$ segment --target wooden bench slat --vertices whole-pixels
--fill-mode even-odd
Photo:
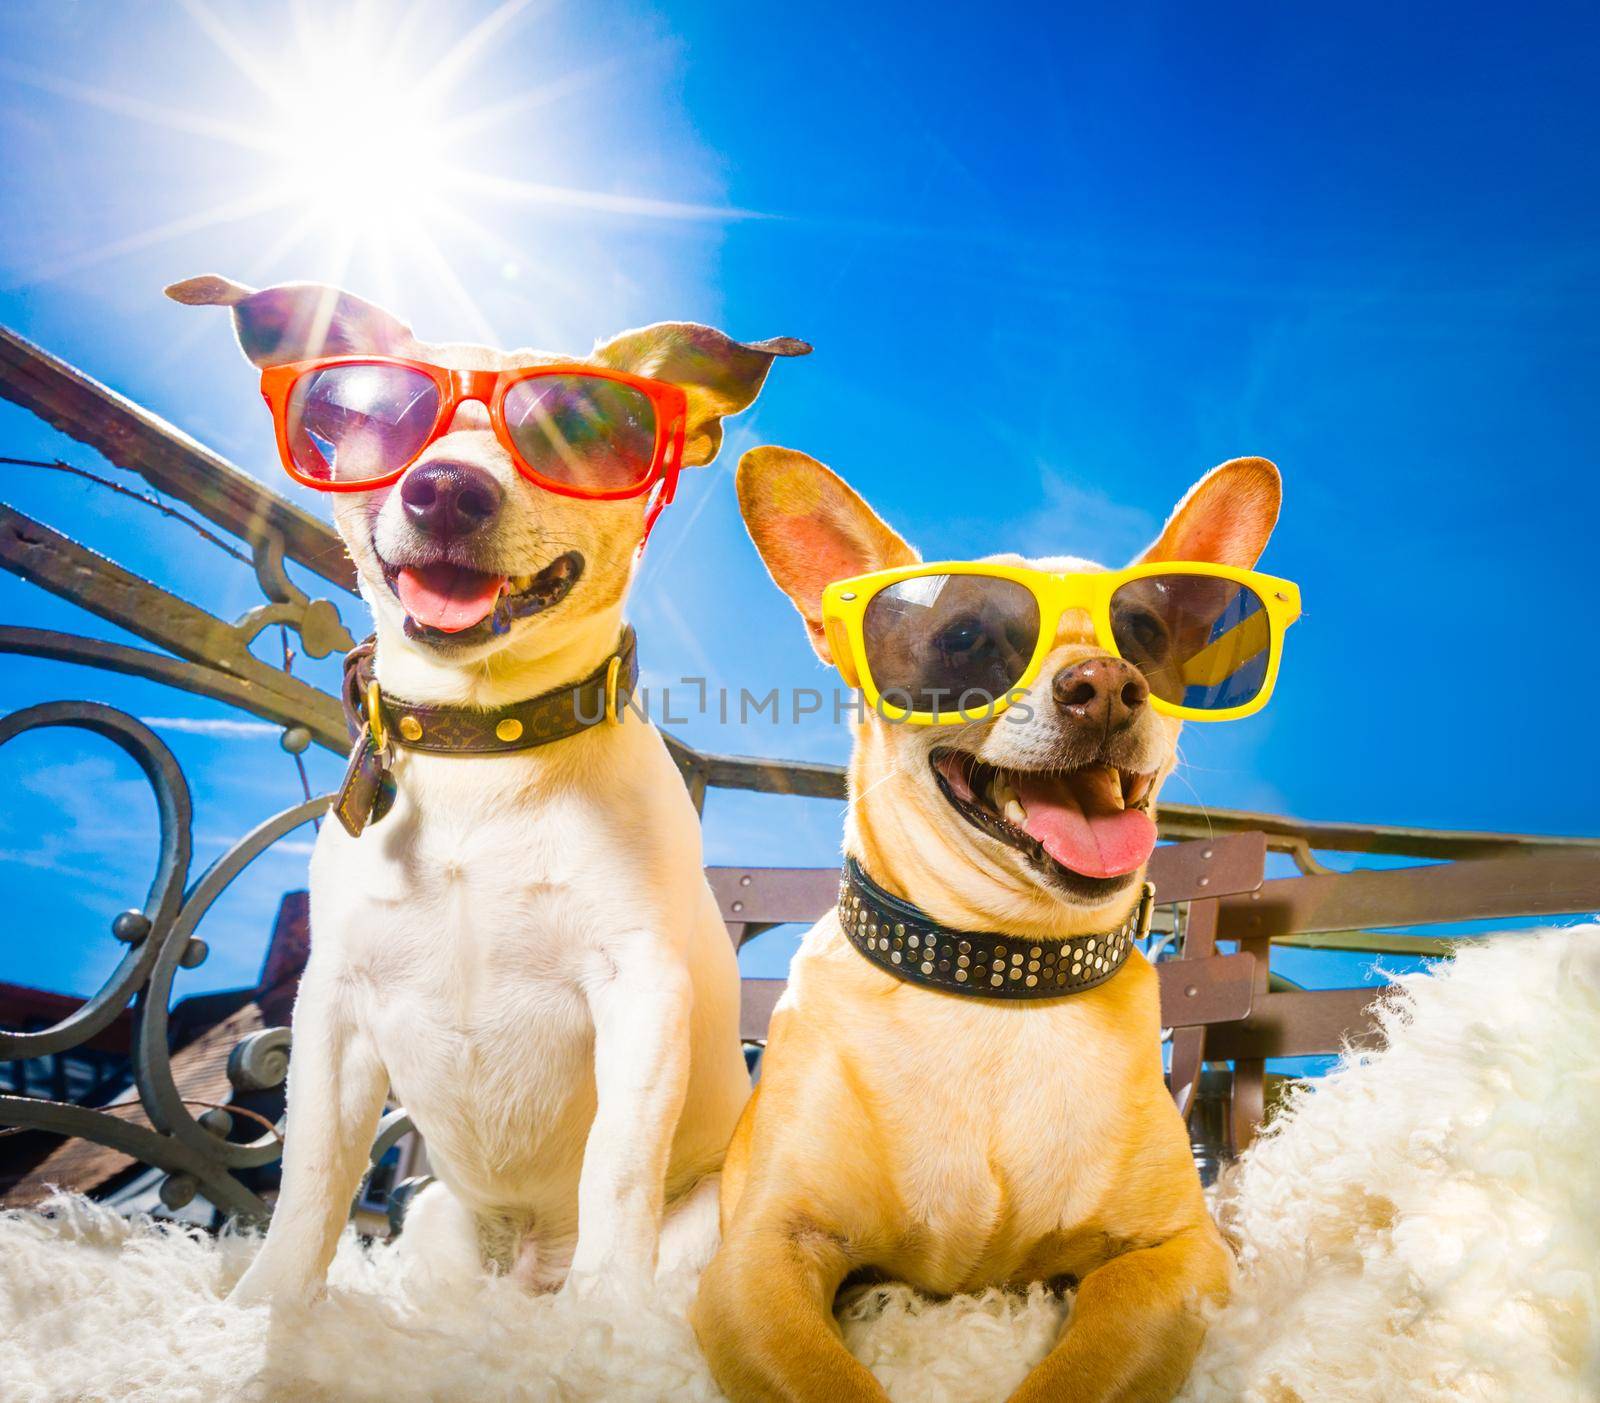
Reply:
[[[744,978],[741,984],[740,1035],[743,1042],[763,1042],[767,1037],[772,1010],[786,987],[786,980],[771,978]]]
[[[771,924],[795,922],[812,924],[835,905],[839,886],[839,868],[708,867],[705,872],[725,922]]]
[[[1377,1044],[1377,1021],[1368,1011],[1390,986],[1274,993],[1257,999],[1250,1015],[1242,1022],[1216,1024],[1208,1028],[1206,1054],[1208,1060],[1261,1059],[1338,1053],[1347,1041],[1357,1047]]]
[[[1223,899],[1219,915],[1218,939],[1240,939],[1477,919],[1588,913],[1600,908],[1600,857],[1581,849],[1495,858],[1465,859],[1454,863],[1267,881],[1255,893]]]
[[[788,868],[711,866],[705,872],[725,921],[735,924],[813,923],[836,904],[839,879],[838,868]],[[1262,886],[1266,847],[1264,834],[1246,833],[1159,847],[1152,856],[1148,870],[1160,902],[1174,902],[1252,892]]]
[[[1154,886],[1158,904],[1216,898],[1255,891],[1262,886],[1267,847],[1265,834],[1253,832],[1220,836],[1157,847],[1150,859],[1147,876]]]
[[[1207,1025],[1244,1019],[1250,1014],[1254,998],[1256,957],[1247,953],[1196,959],[1163,961],[1156,966],[1160,989],[1162,1026],[1169,1027]]]

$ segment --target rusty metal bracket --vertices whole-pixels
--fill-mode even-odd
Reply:
[[[248,542],[267,530],[281,538],[287,555],[334,584],[355,592],[356,573],[336,532],[169,423],[5,327],[0,327],[0,395],[27,409],[53,427],[89,446],[114,465],[136,473],[161,491],[192,506],[216,524]]]
[[[254,634],[246,619],[237,625],[222,620],[0,502],[0,566],[86,609],[180,658],[187,667],[116,644],[15,627],[0,629],[0,650],[84,662],[151,677],[226,700],[282,725],[307,727],[317,741],[338,754],[348,751],[348,736],[337,699],[253,655],[248,646]],[[322,621],[308,627],[320,646],[349,647],[352,641],[335,616],[336,634]],[[309,601],[305,607],[284,603],[263,607],[305,611],[328,601]]]

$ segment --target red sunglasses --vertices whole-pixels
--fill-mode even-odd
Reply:
[[[675,384],[582,364],[556,364],[507,370],[463,371],[405,358],[369,355],[324,357],[265,368],[260,389],[273,414],[281,460],[290,476],[307,487],[330,492],[366,491],[393,484],[448,427],[463,401],[485,404],[495,433],[523,476],[540,488],[565,496],[595,501],[634,498],[662,487],[646,516],[646,534],[674,493],[686,436],[686,393]]]

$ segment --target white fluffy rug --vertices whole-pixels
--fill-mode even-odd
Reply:
[[[1240,1250],[1240,1288],[1210,1335],[1183,1397],[1188,1400],[1244,1399],[1254,1403],[1591,1403],[1600,1398],[1600,926],[1586,925],[1472,942],[1439,974],[1404,978],[1405,997],[1385,1017],[1389,1047],[1361,1061],[1349,1060],[1307,1092],[1237,1166],[1217,1197],[1216,1212]]]
[[[1385,1051],[1345,1065],[1303,1096],[1222,1187],[1217,1208],[1241,1250],[1241,1280],[1235,1300],[1215,1323],[1184,1399],[1290,1403],[1573,1403],[1600,1398],[1600,926],[1476,942],[1438,976],[1410,978]],[[0,1214],[0,1401],[69,1400],[601,1400],[717,1399],[682,1314],[693,1283],[681,1280],[616,1315],[553,1297],[529,1297],[507,1280],[486,1280],[477,1293],[441,1295],[405,1278],[395,1251],[342,1243],[328,1298],[298,1320],[230,1310],[220,1299],[251,1257],[252,1238],[221,1239],[121,1218],[78,1199],[56,1199],[49,1214]],[[1068,1308],[1042,1291],[929,1304],[898,1289],[870,1289],[843,1308],[844,1338],[898,1400],[938,1403],[1002,1398],[1049,1346]]]

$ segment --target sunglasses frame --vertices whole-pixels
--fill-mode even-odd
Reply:
[[[305,486],[323,492],[355,492],[376,490],[396,483],[432,444],[443,436],[462,402],[476,401],[486,406],[497,439],[510,455],[520,474],[535,485],[558,495],[585,500],[621,500],[643,496],[659,483],[664,490],[650,508],[650,523],[673,496],[681,467],[687,420],[687,396],[676,384],[582,363],[559,363],[500,370],[457,370],[418,360],[376,354],[327,356],[267,367],[262,373],[260,390],[273,416],[281,462],[291,478]],[[354,483],[311,478],[296,467],[290,445],[288,411],[293,388],[306,375],[343,365],[379,365],[409,369],[426,375],[439,391],[440,405],[436,421],[414,454],[403,463],[377,476]],[[503,404],[508,391],[525,381],[556,376],[577,377],[615,382],[636,389],[649,400],[656,416],[656,439],[650,468],[640,483],[623,488],[599,489],[584,488],[546,478],[524,459],[504,419]]]
[[[1144,563],[1112,571],[1053,573],[998,563],[970,562],[932,562],[869,573],[831,583],[822,593],[823,628],[836,666],[847,684],[862,691],[870,705],[888,720],[920,725],[959,724],[988,719],[1008,709],[1017,695],[1033,685],[1053,647],[1062,617],[1070,609],[1087,611],[1099,646],[1121,659],[1111,625],[1111,599],[1118,589],[1132,581],[1162,575],[1203,575],[1247,586],[1263,601],[1269,630],[1267,672],[1260,690],[1249,702],[1232,708],[1194,709],[1150,695],[1151,706],[1162,714],[1195,721],[1224,721],[1249,716],[1263,708],[1273,692],[1281,660],[1284,631],[1301,615],[1300,590],[1293,582],[1251,570],[1203,562],[1171,561]],[[885,700],[872,676],[865,645],[864,622],[869,604],[885,589],[908,580],[935,575],[983,576],[1023,585],[1034,597],[1040,614],[1039,636],[1026,668],[1005,695],[979,707],[938,713],[911,711]]]

